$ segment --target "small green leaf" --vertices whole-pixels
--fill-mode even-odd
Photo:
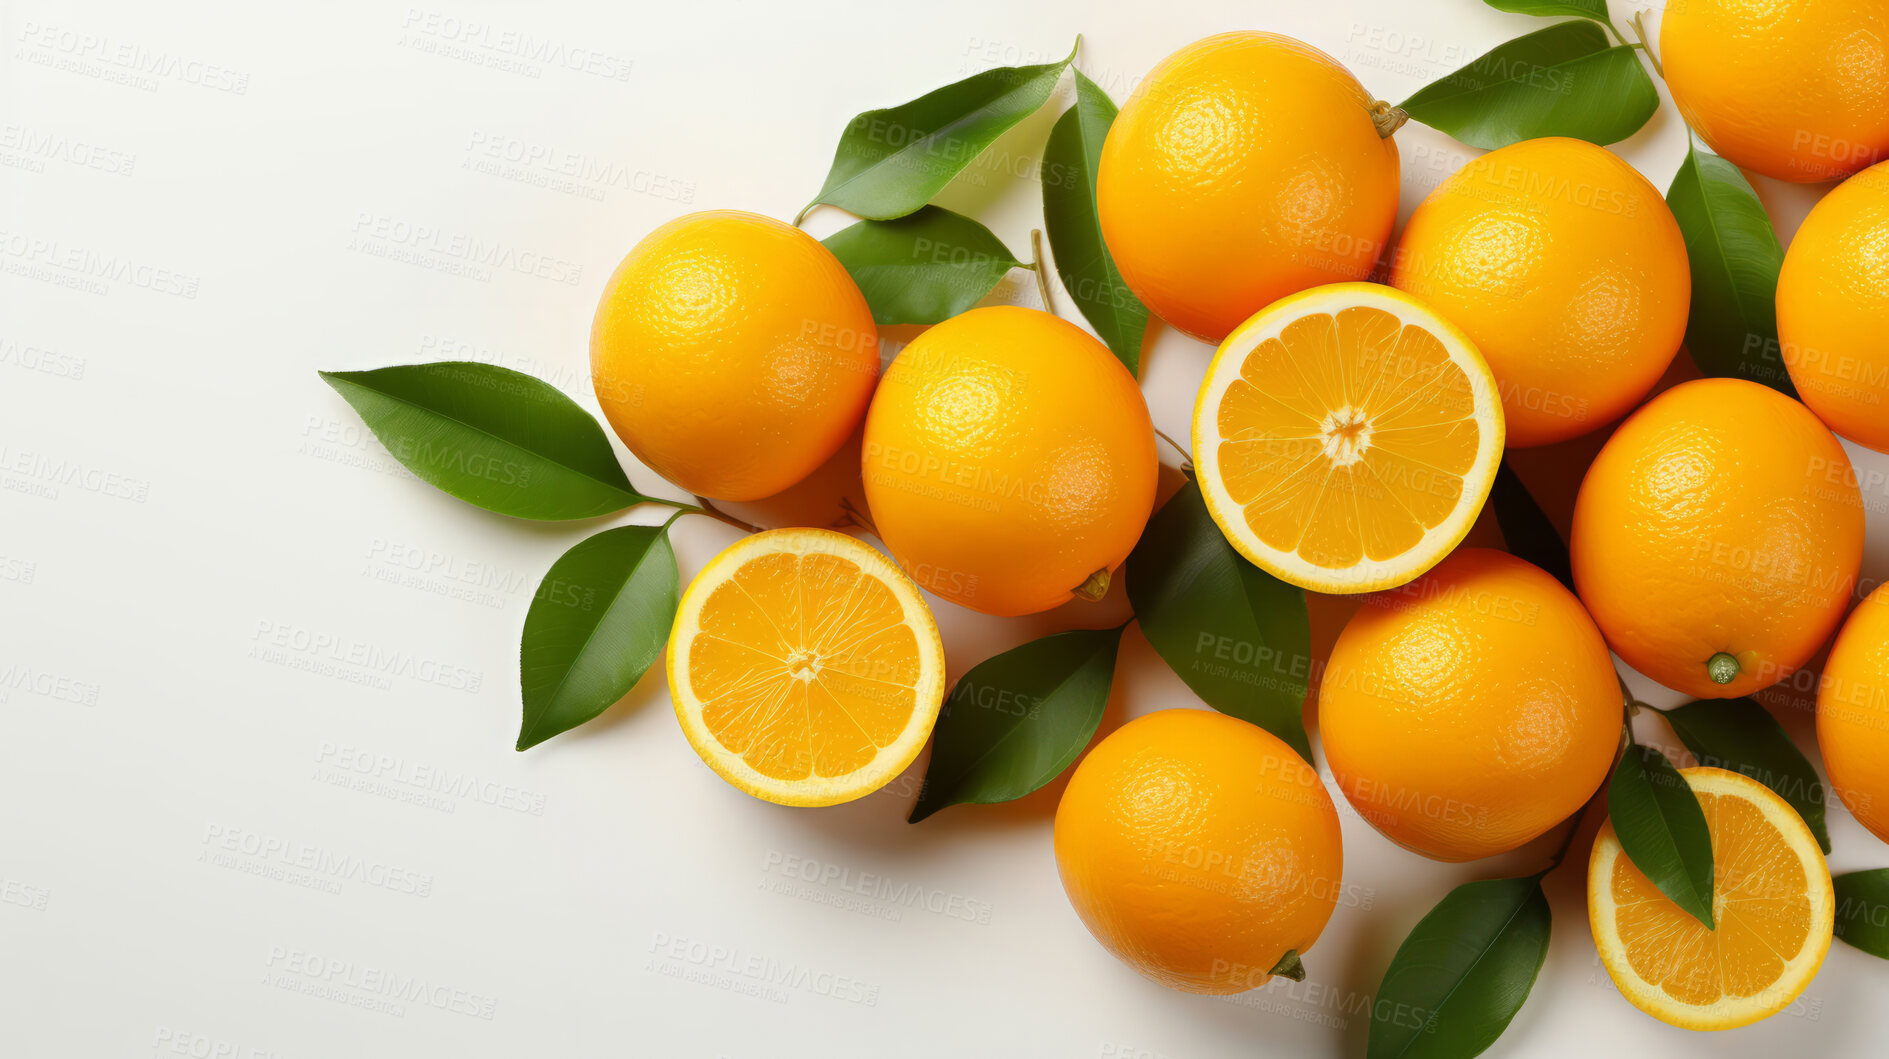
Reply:
[[[1491,494],[1491,502],[1504,540],[1510,552],[1551,574],[1572,593],[1574,589],[1568,546],[1505,458],[1500,463]]]
[[[1488,6],[1505,12],[1543,16],[1574,16],[1605,22],[1609,19],[1605,0],[1483,0]]]
[[[1722,768],[1746,775],[1763,783],[1792,805],[1810,828],[1825,854],[1831,849],[1825,821],[1824,789],[1814,768],[1778,722],[1764,707],[1747,697],[1695,702],[1662,712],[1676,734],[1702,765]]]
[[[1608,811],[1622,848],[1634,865],[1670,899],[1709,928],[1713,928],[1713,863],[1710,833],[1697,797],[1684,778],[1658,750],[1634,743],[1623,753],[1608,787]]]
[[[885,220],[911,214],[929,201],[1000,136],[1043,105],[1075,53],[1073,48],[1068,58],[1054,64],[992,68],[895,107],[865,112],[854,118],[841,137],[828,178],[813,202],[833,205],[865,218]]]
[[[524,714],[516,748],[521,751],[591,720],[628,693],[662,654],[678,605],[678,572],[664,526],[625,526],[601,532],[577,544],[555,562],[541,583],[526,616],[521,647],[521,682]]]
[[[1235,552],[1209,514],[1196,484],[1189,482],[1153,516],[1127,562],[1127,592],[1145,637],[1173,670],[1208,704],[1217,710],[1261,726],[1293,746],[1308,762],[1313,759],[1301,716],[1311,669],[1309,622],[1304,591],[1272,577]]]
[[[1479,1054],[1496,1041],[1525,1002],[1545,960],[1551,934],[1551,910],[1537,878],[1511,878],[1472,882],[1456,888],[1419,922],[1395,954],[1372,1005],[1367,1059],[1462,1059]]]
[[[923,786],[909,819],[913,824],[952,804],[991,804],[1014,800],[1040,788],[1066,769],[1093,737],[1107,703],[1122,627],[1112,629],[1067,631],[1030,642],[981,662],[959,680],[944,703],[934,731],[932,754]]]
[[[1879,958],[1889,959],[1889,869],[1873,869],[1837,875],[1833,880],[1835,895],[1835,936],[1853,946]]]
[[[937,206],[926,206],[916,212],[891,221],[863,221],[839,232],[824,241],[860,287],[878,324],[935,324],[969,309],[992,290],[1008,271],[1022,265],[989,229],[972,219]]]
[[[1761,200],[1736,165],[1702,149],[1693,142],[1665,197],[1686,244],[1691,276],[1691,299],[1686,331],[1686,345],[1700,371],[1709,376],[1737,377],[1768,385],[1794,397],[1796,393],[1782,359],[1778,335],[1775,296],[1784,253]]]
[[[493,365],[473,362],[441,362],[350,372],[320,372],[321,377],[353,407],[390,453],[419,478],[464,501],[509,516],[546,520],[578,519],[608,514],[647,500],[631,486],[597,421],[557,389],[529,375]]]
[[[1118,110],[1105,92],[1077,69],[1074,74],[1077,90],[1076,103],[1055,123],[1045,147],[1042,174],[1045,227],[1060,279],[1083,315],[1132,374],[1136,374],[1150,314],[1125,283],[1102,238],[1096,203],[1096,182],[1102,145]]]
[[[1504,43],[1463,68],[1419,90],[1400,106],[1411,117],[1472,146],[1493,149],[1535,137],[1568,136],[1604,145],[1623,140],[1639,130],[1657,109],[1659,97],[1632,47],[1612,46],[1603,30],[1590,20],[1559,23]]]

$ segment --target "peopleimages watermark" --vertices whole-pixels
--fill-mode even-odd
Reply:
[[[401,756],[374,752],[351,744],[322,741],[316,754],[317,778],[332,782],[325,773],[369,781],[416,794],[433,795],[459,800],[471,799],[491,807],[537,816],[544,816],[546,800],[544,793],[445,767],[414,761]],[[449,801],[445,811],[452,811]]]
[[[264,984],[394,1016],[404,1016],[408,1004],[490,1021],[496,1013],[496,998],[430,980],[421,976],[396,972],[295,947],[271,945],[265,963]]]

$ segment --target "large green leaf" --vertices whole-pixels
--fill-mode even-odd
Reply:
[[[1713,863],[1710,833],[1697,797],[1684,778],[1658,750],[1634,743],[1623,753],[1608,787],[1608,812],[1623,850],[1635,866],[1670,899],[1709,928],[1713,928]]]
[[[814,201],[839,207],[865,218],[885,220],[911,214],[929,201],[1002,134],[1042,106],[1075,53],[1058,63],[992,69],[972,76],[895,107],[864,112],[853,119],[843,133],[825,183]]]
[[[348,401],[391,454],[419,478],[462,500],[506,515],[543,520],[579,519],[611,513],[647,500],[629,482],[596,420],[557,389],[529,375],[490,364],[471,362],[440,362],[351,372],[320,372],[321,377]]]
[[[860,287],[878,324],[935,324],[970,308],[991,291],[1009,270],[1022,265],[989,229],[972,219],[937,206],[927,206],[907,216],[889,221],[863,221],[839,232],[824,241]]]
[[[1112,629],[1067,631],[1021,645],[976,665],[956,683],[942,708],[933,735],[932,753],[922,789],[909,819],[913,824],[953,804],[985,804],[1014,800],[1042,787],[1070,765],[1094,735],[1107,703],[1122,627]]]
[[[1889,959],[1889,869],[1873,869],[1837,875],[1833,880],[1835,895],[1835,936],[1847,943],[1880,958]]]
[[[1574,16],[1606,22],[1609,18],[1605,0],[1483,0],[1488,6],[1507,12],[1543,16]]]
[[[626,695],[662,654],[678,605],[678,572],[665,527],[627,526],[601,532],[577,544],[557,560],[543,579],[526,616],[521,647],[521,682],[524,713],[516,748],[521,751],[586,722]]]
[[[1190,481],[1153,516],[1127,562],[1127,592],[1144,635],[1170,667],[1208,704],[1221,712],[1255,723],[1289,743],[1309,762],[1312,754],[1301,716],[1311,667],[1309,622],[1303,590],[1272,577],[1235,552],[1209,514],[1197,485]]]
[[[1510,552],[1550,573],[1572,593],[1574,589],[1568,546],[1505,458],[1500,463],[1490,497],[1505,544]]]
[[[1811,829],[1825,854],[1831,850],[1825,819],[1824,789],[1814,768],[1778,722],[1763,706],[1748,698],[1698,701],[1662,712],[1684,745],[1705,765],[1739,772],[1765,784],[1793,806]]]
[[[1102,145],[1118,110],[1105,92],[1077,69],[1074,74],[1077,90],[1076,103],[1055,123],[1045,147],[1042,174],[1045,227],[1060,279],[1083,315],[1132,374],[1137,374],[1140,354],[1150,314],[1125,283],[1102,238],[1096,203],[1096,182]]]
[[[1473,882],[1457,887],[1417,924],[1395,955],[1372,1004],[1367,1059],[1463,1059],[1482,1053],[1501,1035],[1527,998],[1543,964],[1551,936],[1551,910],[1537,878],[1513,878]]]
[[[1686,345],[1701,372],[1711,376],[1735,377],[1763,383],[1795,397],[1795,391],[1782,360],[1777,327],[1775,297],[1784,252],[1761,201],[1736,165],[1704,150],[1694,141],[1667,193],[1667,202],[1685,240],[1691,275],[1691,301],[1686,330]]]
[[[1567,21],[1503,43],[1466,67],[1422,88],[1400,106],[1411,117],[1472,146],[1493,149],[1535,137],[1566,136],[1606,145],[1626,138],[1639,130],[1658,108],[1659,96],[1631,46],[1611,46],[1602,28],[1591,21]]]

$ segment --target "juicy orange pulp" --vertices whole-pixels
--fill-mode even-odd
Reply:
[[[1223,481],[1253,532],[1268,545],[1324,567],[1346,567],[1365,559],[1384,561],[1412,549],[1456,508],[1478,453],[1480,432],[1470,380],[1433,334],[1377,308],[1357,307],[1301,317],[1251,351],[1217,411]]]
[[[702,721],[714,738],[765,776],[781,780],[840,776],[865,766],[903,733],[916,708],[921,666],[919,640],[904,622],[901,603],[883,582],[840,555],[766,554],[745,562],[705,601],[690,651],[689,682],[703,704]]]
[[[1778,955],[1799,953],[1812,928],[1809,880],[1799,859],[1754,804],[1731,797],[1701,792],[1697,795],[1711,827],[1714,861],[1714,931],[1667,898],[1624,856],[1615,859],[1611,880],[1618,932],[1635,973],[1685,1004],[1707,1005],[1727,996],[1754,997],[1775,985],[1788,960]]]

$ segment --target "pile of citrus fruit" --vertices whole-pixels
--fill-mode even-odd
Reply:
[[[1695,379],[1652,394],[1684,341],[1691,284],[1686,240],[1658,189],[1604,146],[1560,137],[1528,138],[1474,158],[1418,204],[1396,243],[1400,117],[1320,50],[1267,32],[1222,33],[1179,50],[1144,78],[1109,128],[1096,175],[1095,219],[1124,283],[1162,321],[1217,348],[1202,375],[1192,419],[1191,471],[1212,519],[1236,553],[1268,575],[1316,594],[1366,595],[1317,675],[1320,739],[1334,785],[1355,813],[1398,846],[1446,862],[1512,851],[1570,821],[1616,768],[1625,705],[1613,655],[1667,687],[1702,700],[1750,695],[1804,668],[1834,636],[1817,713],[1833,789],[1871,831],[1889,836],[1889,597],[1877,592],[1847,621],[1864,550],[1862,496],[1838,435],[1889,452],[1889,165],[1863,168],[1889,150],[1889,12],[1863,0],[1761,5],[1683,0],[1664,16],[1664,71],[1688,123],[1728,160],[1785,180],[1847,179],[1811,213],[1785,259],[1775,303],[1784,358],[1802,401],[1748,380]],[[643,464],[702,497],[750,501],[792,487],[858,435],[867,524],[887,552],[832,529],[779,529],[739,539],[684,590],[666,652],[670,692],[686,738],[710,767],[743,792],[793,806],[861,798],[908,768],[926,745],[947,690],[944,654],[926,596],[992,615],[1026,615],[1107,593],[1157,505],[1156,437],[1136,377],[1091,333],[1044,310],[977,307],[930,327],[882,369],[873,311],[833,253],[794,226],[748,213],[682,216],[644,238],[610,280],[595,318],[590,352],[598,402]],[[1159,710],[1093,744],[1060,797],[1053,852],[1074,911],[1105,948],[1155,982],[1198,993],[1238,992],[1295,970],[1335,910],[1344,872],[1338,813],[1317,770],[1286,742],[1249,722],[1203,710]],[[1757,780],[1716,768],[1687,768],[1714,854],[1711,926],[1678,906],[1636,866],[1609,822],[1592,845],[1587,902],[1598,955],[1628,1001],[1665,1021],[1699,1029],[1743,1025],[1788,1006],[1815,974],[1833,937],[1833,886],[1817,840],[1793,807]],[[1505,551],[1460,546],[1485,509],[1507,448],[1551,445],[1612,426],[1574,499],[1568,584]],[[1778,42],[1844,53],[1827,64],[1773,62]]]

